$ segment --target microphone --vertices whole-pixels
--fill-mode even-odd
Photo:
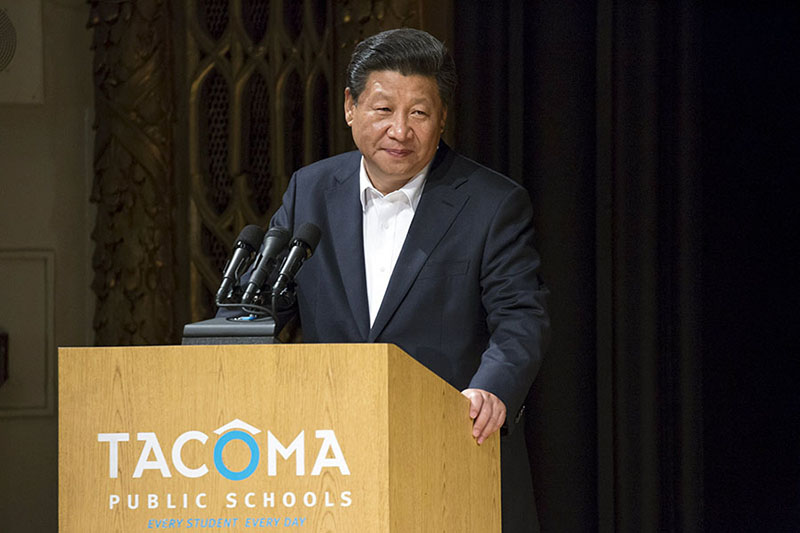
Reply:
[[[242,304],[251,303],[261,290],[267,279],[274,269],[278,255],[284,250],[291,237],[290,231],[282,227],[277,226],[269,229],[269,230],[264,238],[262,250],[257,259],[246,289],[242,297]]]
[[[304,223],[295,234],[291,243],[289,252],[281,267],[277,278],[272,288],[273,298],[280,296],[294,278],[305,260],[311,257],[320,240],[321,234],[319,227],[311,223]]]
[[[249,258],[257,249],[264,235],[263,229],[256,225],[248,225],[241,231],[234,244],[234,249],[231,258],[227,263],[223,271],[223,278],[216,295],[216,302],[220,302],[227,297],[234,283],[244,269],[249,263]]]

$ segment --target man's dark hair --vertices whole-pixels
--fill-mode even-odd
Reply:
[[[406,76],[419,75],[435,78],[438,86],[440,97],[445,107],[449,107],[453,99],[457,78],[454,60],[442,42],[426,32],[409,28],[403,28],[384,31],[362,41],[354,49],[346,74],[346,83],[355,102],[363,91],[370,73],[376,71],[396,71]]]

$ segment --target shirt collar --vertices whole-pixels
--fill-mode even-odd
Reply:
[[[433,161],[432,159],[423,169],[396,192],[401,192],[407,197],[413,211],[415,210],[420,200],[428,172]],[[359,174],[359,197],[362,207],[362,211],[365,210],[370,195],[385,196],[373,186],[367,174],[364,157],[362,155],[361,160]]]

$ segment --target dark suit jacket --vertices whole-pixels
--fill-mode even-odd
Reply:
[[[459,390],[471,387],[491,391],[506,404],[508,430],[512,433],[528,391],[539,368],[548,324],[545,302],[547,291],[538,278],[539,257],[533,246],[532,212],[527,191],[511,180],[461,156],[441,143],[429,172],[423,193],[372,329],[369,325],[362,229],[362,208],[359,198],[360,152],[351,152],[326,159],[296,171],[272,223],[294,230],[306,221],[318,225],[323,233],[319,246],[297,275],[297,298],[304,342],[377,342],[394,343]],[[530,505],[532,497],[522,432],[517,431],[514,445],[503,442],[504,531],[526,531],[530,529],[512,521],[512,513],[525,517],[525,509],[510,510],[511,500]],[[509,495],[507,480],[524,474],[528,486]]]

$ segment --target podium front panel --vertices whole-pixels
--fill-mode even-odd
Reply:
[[[308,531],[388,531],[388,456],[386,404],[386,359],[361,346],[304,345],[298,346],[217,346],[61,349],[59,355],[59,522],[61,531],[140,531],[156,528],[185,529],[217,528],[233,530],[293,527]]]

